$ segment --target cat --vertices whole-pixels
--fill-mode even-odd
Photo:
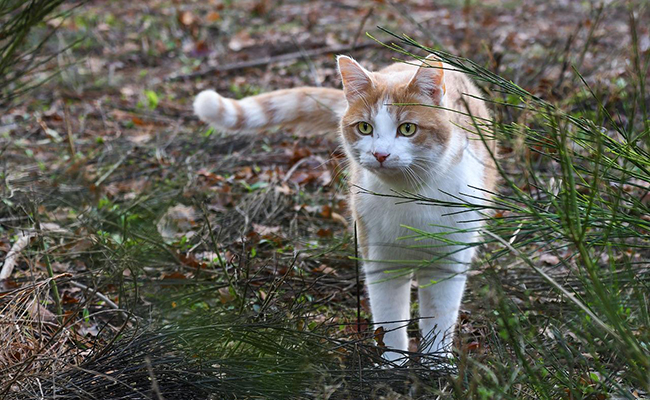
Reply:
[[[306,87],[271,92],[238,100],[227,99],[212,91],[201,91],[194,103],[195,113],[200,119],[226,131],[258,130],[277,125],[309,125],[313,130],[338,129],[343,148],[349,161],[350,209],[356,227],[374,326],[384,328],[385,360],[400,364],[404,362],[409,343],[407,328],[410,319],[410,299],[412,278],[418,283],[419,326],[423,337],[420,353],[450,355],[454,332],[466,280],[466,273],[474,256],[483,217],[478,211],[458,206],[458,202],[485,203],[494,187],[496,178],[494,161],[496,146],[495,141],[481,140],[476,128],[491,118],[478,90],[468,77],[429,56],[418,65],[400,62],[372,73],[350,57],[341,55],[336,59],[344,90]],[[397,192],[415,193],[429,198],[456,203],[456,208],[404,202],[393,195]],[[415,240],[413,229],[437,233],[441,239]]]

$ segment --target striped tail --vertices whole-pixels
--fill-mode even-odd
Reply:
[[[347,105],[342,91],[336,89],[307,87],[280,90],[236,100],[223,97],[211,89],[199,93],[194,102],[194,112],[201,120],[210,124],[218,129],[229,131],[256,131],[276,126],[283,126],[296,127],[312,132],[337,131],[342,116]]]

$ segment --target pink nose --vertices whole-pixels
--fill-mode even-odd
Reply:
[[[378,152],[374,152],[373,154],[376,159],[381,163],[382,163],[391,155],[388,153]]]

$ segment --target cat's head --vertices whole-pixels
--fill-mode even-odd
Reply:
[[[452,129],[446,110],[430,106],[444,107],[446,94],[444,70],[441,63],[428,58],[419,67],[406,64],[397,64],[378,72],[369,72],[350,57],[338,56],[338,65],[348,106],[341,123],[344,146],[351,160],[381,178],[400,179],[412,172],[420,176],[426,175],[439,164],[449,143]]]

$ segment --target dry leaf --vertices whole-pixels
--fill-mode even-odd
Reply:
[[[206,17],[206,20],[211,23],[213,23],[220,20],[221,19],[221,15],[217,12],[215,11],[211,11],[213,12],[208,13]]]
[[[255,232],[262,236],[267,235],[277,234],[281,231],[281,227],[279,226],[267,226],[253,223],[252,226]]]
[[[384,328],[380,326],[374,332],[374,338],[376,342],[378,347],[384,347],[386,346],[383,339],[385,334]]]
[[[195,22],[195,18],[193,14],[189,11],[183,11],[178,14],[178,22],[185,26],[189,26],[193,24]]]
[[[236,52],[248,47],[255,45],[256,41],[250,37],[250,35],[247,30],[243,30],[232,37],[228,44],[229,49]]]
[[[172,241],[180,238],[184,236],[191,236],[195,233],[190,229],[197,224],[196,223],[197,213],[193,207],[178,204],[178,205],[169,208],[156,225],[159,234],[167,241]]]
[[[231,301],[235,298],[231,292],[229,287],[223,287],[218,290],[219,294],[219,299],[222,304],[225,304]]]
[[[545,253],[540,256],[540,261],[548,265],[557,265],[560,261],[560,260],[557,256],[547,253]]]
[[[52,322],[56,321],[56,315],[48,310],[46,307],[40,304],[36,301],[33,301],[31,305],[28,309],[29,314],[34,321],[43,322]]]

